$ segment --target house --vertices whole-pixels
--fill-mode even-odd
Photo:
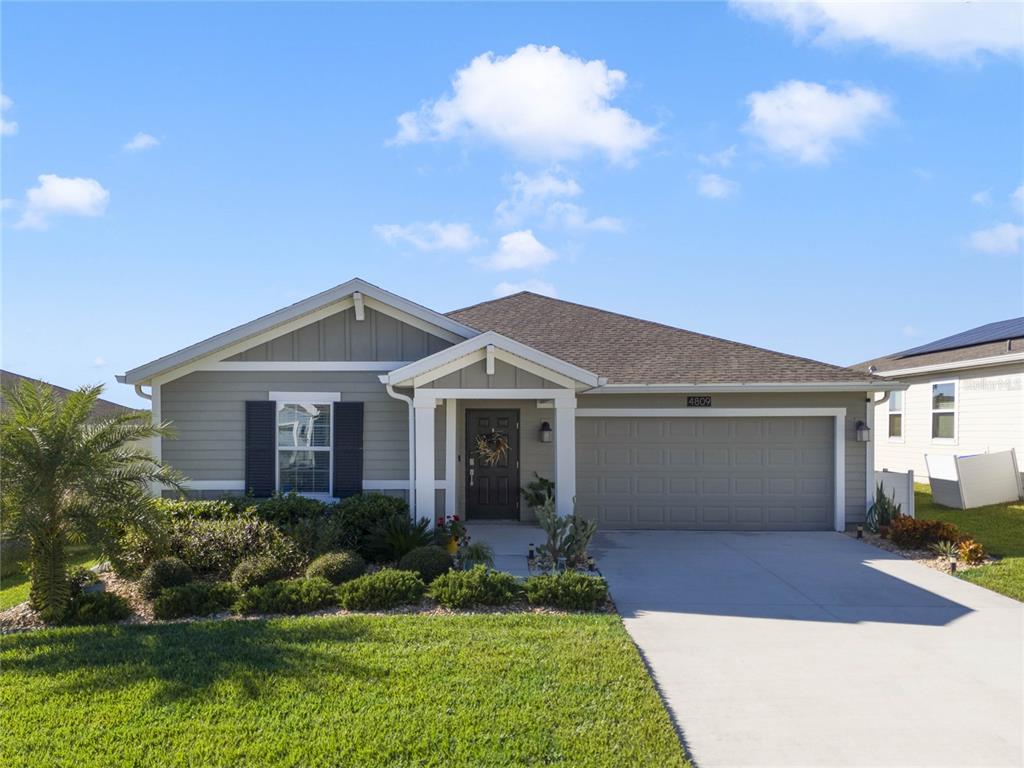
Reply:
[[[420,519],[459,513],[470,519],[529,519],[520,502],[520,487],[537,474],[555,480],[558,512],[578,510],[604,527],[751,530],[841,529],[862,519],[872,491],[870,443],[858,442],[858,430],[869,418],[872,392],[902,390],[900,382],[525,292],[443,314],[356,279],[126,372],[120,379],[151,399],[154,418],[173,422],[177,435],[156,445],[161,457],[189,477],[191,491],[203,496],[248,492],[260,496],[291,491],[331,498],[372,490],[406,495]]]
[[[855,367],[888,380],[900,380],[909,385],[905,392],[893,391],[887,400],[876,407],[875,422],[878,426],[875,453],[875,468],[903,472],[910,470],[924,482],[928,475],[924,455],[959,456],[1015,449],[1019,458],[1024,459],[1024,316],[985,325],[919,346],[862,363]]]
[[[0,370],[0,412],[4,411],[6,407],[3,393],[6,389],[18,386],[21,382],[25,381],[35,384],[44,384],[52,389],[58,396],[63,397],[70,394],[71,390],[29,377],[3,370]],[[98,397],[90,417],[94,420],[101,420],[128,413],[137,412],[137,410]]]

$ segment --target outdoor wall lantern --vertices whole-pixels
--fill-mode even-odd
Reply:
[[[870,429],[864,421],[858,421],[856,425],[856,438],[857,442],[866,443],[870,441]]]
[[[548,443],[552,442],[552,429],[550,423],[547,421],[543,421],[540,428],[540,441],[543,443]]]

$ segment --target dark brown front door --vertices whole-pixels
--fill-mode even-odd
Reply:
[[[519,519],[519,412],[515,410],[466,410],[466,519]]]

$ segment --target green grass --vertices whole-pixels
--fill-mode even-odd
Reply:
[[[616,615],[511,615],[365,616],[58,629],[0,637],[0,763],[5,766],[447,766],[688,766],[672,725],[639,656]]]
[[[0,578],[0,611],[4,610],[27,600],[29,596],[29,579],[26,573],[17,573],[12,575]],[[69,563],[70,567],[78,566],[91,567],[99,562],[97,552],[92,548],[85,545],[77,545],[68,547]]]
[[[951,509],[934,504],[929,485],[915,485],[915,516],[922,519],[936,519],[953,523],[983,545],[988,553],[1004,558],[998,563],[982,568],[961,572],[961,578],[1018,600],[1024,601],[1024,503],[1020,502],[991,505],[968,510]]]

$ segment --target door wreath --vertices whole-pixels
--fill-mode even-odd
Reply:
[[[508,436],[497,431],[486,435],[479,435],[476,439],[476,454],[482,463],[492,467],[498,465],[507,455],[509,448]]]

